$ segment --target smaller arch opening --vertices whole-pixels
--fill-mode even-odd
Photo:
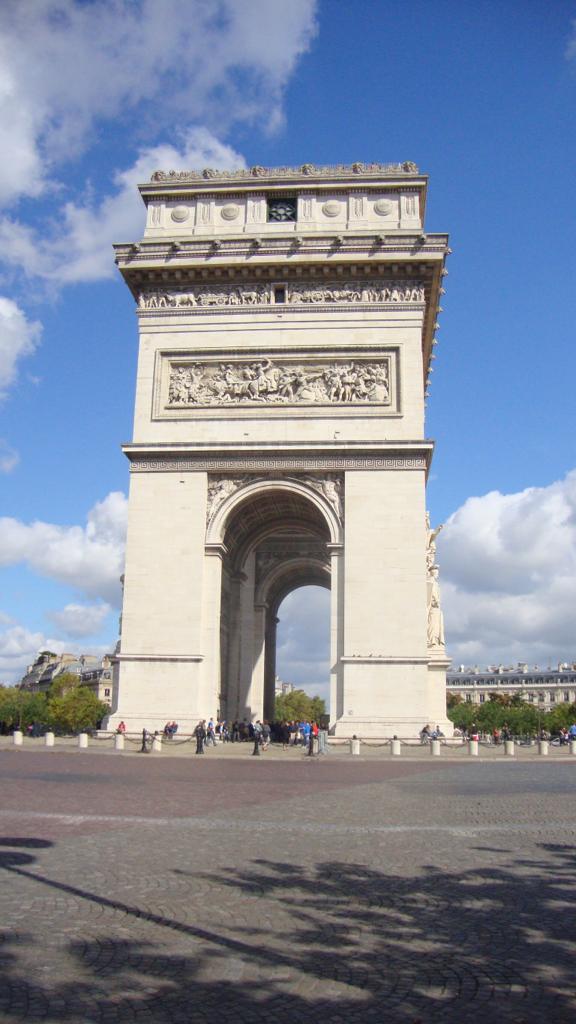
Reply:
[[[323,583],[297,585],[281,597],[277,609],[276,678],[283,683],[303,690],[310,697],[319,696],[324,700],[327,714],[330,710],[330,599],[329,580]]]

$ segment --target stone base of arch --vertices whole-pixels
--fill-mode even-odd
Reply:
[[[190,731],[201,717],[256,718],[270,715],[274,664],[275,619],[280,601],[294,586],[315,583],[331,587],[330,716],[333,736],[379,738],[416,735],[425,724],[439,725],[446,735],[452,730],[445,713],[446,660],[443,649],[432,653],[427,646],[426,534],[424,497],[425,465],[389,462],[384,468],[343,468],[341,472],[235,473],[215,474],[187,468],[174,472],[163,467],[132,473],[118,690],[108,724],[112,729],[123,719],[129,730],[162,729],[168,720],[177,720],[181,732]]]
[[[407,738],[416,736],[425,725],[439,726],[444,735],[451,736],[454,728],[446,715],[445,688],[445,675],[449,662],[445,658],[435,663],[427,658],[343,657],[344,679],[343,688],[348,701],[342,715],[331,724],[331,734],[337,737],[382,738]]]

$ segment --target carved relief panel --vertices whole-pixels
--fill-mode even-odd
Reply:
[[[274,407],[285,410],[290,407],[312,406],[349,410],[359,407],[373,406],[382,411],[397,411],[397,350],[390,349],[385,352],[359,355],[344,353],[337,358],[310,352],[297,354],[271,353],[257,357],[230,355],[161,354],[158,415],[213,408],[267,408],[267,412]]]
[[[209,196],[198,197],[197,204],[196,220],[198,230],[211,224],[212,220],[213,202]]]
[[[410,192],[401,196],[401,226],[408,228],[421,226],[419,197],[416,192]]]
[[[378,222],[384,231],[388,228],[396,228],[399,222],[400,212],[398,196],[390,194],[373,197],[371,203],[371,219]]]
[[[252,195],[247,198],[246,215],[247,224],[261,224],[265,222],[266,218],[266,199],[264,195]]]
[[[242,230],[246,219],[246,202],[245,198],[232,195],[224,198],[224,200],[218,200],[215,204],[215,224],[222,227],[222,231]]]

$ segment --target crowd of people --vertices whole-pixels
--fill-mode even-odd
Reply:
[[[199,721],[194,731],[197,744],[196,753],[204,753],[205,747],[219,743],[253,742],[255,747],[266,751],[272,741],[281,744],[285,751],[290,746],[301,746],[309,749],[312,741],[319,733],[318,722],[305,720],[297,721],[269,722],[265,720],[253,722],[246,720],[235,720],[230,724],[224,720],[215,721],[212,719]]]

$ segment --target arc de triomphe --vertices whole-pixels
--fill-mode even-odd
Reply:
[[[429,721],[449,729],[445,709],[445,655],[434,540],[425,511],[425,483],[434,445],[424,435],[424,407],[448,237],[424,232],[427,178],[407,164],[156,173],[140,190],[148,211],[145,233],[140,243],[116,245],[117,263],[139,307],[140,343],[133,442],[125,446],[131,469],[128,533],[117,695],[110,726],[123,719],[130,728],[157,728],[174,718],[185,731],[201,717],[271,717],[273,711],[277,610],[285,596],[300,585],[319,584],[331,590],[331,730],[337,735],[391,736],[413,734]]]

